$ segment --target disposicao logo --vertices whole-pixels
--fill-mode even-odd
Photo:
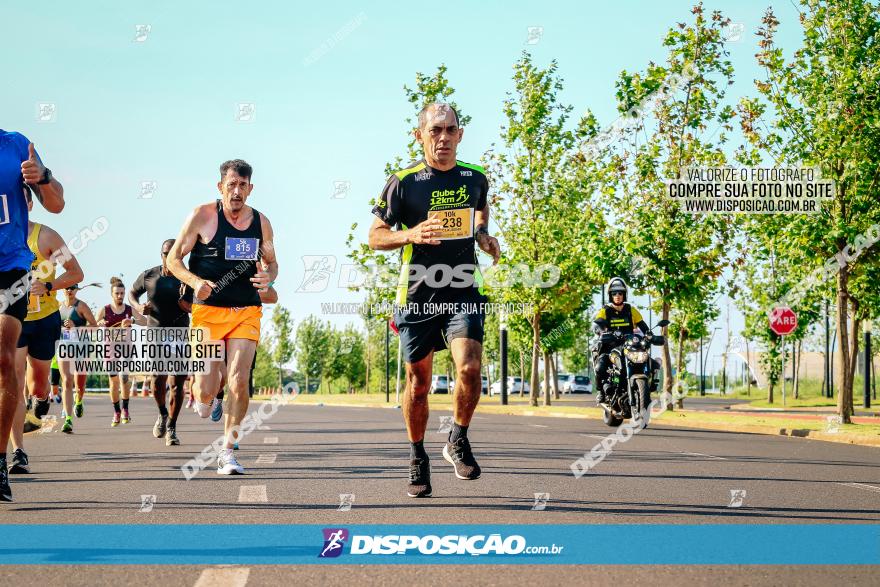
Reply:
[[[342,554],[345,543],[349,536],[348,530],[343,528],[326,528],[322,530],[324,538],[323,548],[319,555],[319,558],[335,558]]]

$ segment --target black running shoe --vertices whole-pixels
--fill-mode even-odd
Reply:
[[[11,462],[8,471],[11,474],[27,474],[30,472],[28,458],[27,454],[21,449],[16,449],[13,454]]]
[[[468,439],[466,438],[459,438],[455,443],[448,443],[444,446],[443,453],[444,458],[454,466],[455,474],[457,478],[464,480],[474,480],[480,477],[481,469],[474,458]]]
[[[8,477],[7,469],[5,459],[0,462],[0,502],[12,502],[13,499]]]
[[[407,490],[407,495],[414,498],[423,497],[430,497],[432,493],[430,478],[430,464],[428,458],[422,459],[413,459],[410,464],[409,471],[409,484]]]
[[[167,431],[165,435],[165,440],[166,446],[171,446],[181,444],[176,434],[176,428],[173,426],[167,428]]]
[[[39,399],[35,402],[34,411],[34,415],[39,419],[48,414],[51,404],[48,398],[44,400]]]
[[[153,434],[155,438],[161,438],[165,435],[167,428],[167,416],[162,415],[160,414],[154,426],[153,430]]]

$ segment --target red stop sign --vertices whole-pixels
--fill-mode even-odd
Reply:
[[[793,310],[786,306],[781,306],[773,309],[770,314],[769,319],[769,326],[773,332],[780,336],[788,335],[796,329],[797,325],[797,317]]]

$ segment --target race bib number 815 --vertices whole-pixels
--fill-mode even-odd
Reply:
[[[259,239],[251,238],[225,237],[225,260],[250,260],[255,261],[258,259],[259,247]]]
[[[451,240],[456,239],[469,238],[473,236],[473,224],[474,208],[461,208],[459,209],[444,210],[429,212],[428,218],[438,218],[441,222],[441,236],[436,237],[439,240]]]

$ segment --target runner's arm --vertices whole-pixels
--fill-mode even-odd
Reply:
[[[102,326],[106,325],[105,316],[105,308],[103,305],[98,311],[96,317],[95,315],[96,321],[96,326]]]
[[[493,257],[493,263],[497,264],[500,258],[500,246],[496,238],[488,234],[489,218],[489,208],[488,203],[482,208],[475,211],[475,238],[478,246],[485,252]],[[485,228],[486,232],[480,231],[481,228]]]
[[[22,177],[32,190],[43,207],[50,213],[59,213],[63,210],[65,203],[63,195],[63,186],[53,176],[49,183],[42,185],[38,183],[42,178],[46,169],[35,149],[33,143],[28,143],[28,158],[21,162]]]
[[[200,206],[195,209],[186,220],[174,244],[169,251],[166,262],[169,271],[182,282],[190,286],[197,292],[203,280],[188,270],[183,263],[183,258],[192,251],[199,236],[199,227],[202,221],[202,211],[204,207]]]
[[[257,291],[264,292],[272,284],[277,277],[278,273],[278,266],[274,244],[274,233],[270,222],[265,215],[260,214],[263,241],[260,246],[261,258],[257,273],[250,279]]]
[[[435,245],[441,242],[434,237],[440,233],[441,223],[440,218],[432,218],[424,221],[411,229],[403,230],[392,230],[391,226],[377,217],[370,228],[368,239],[368,244],[372,250],[394,250],[409,244],[428,244]]]
[[[259,292],[261,302],[265,304],[272,304],[277,303],[278,299],[278,295],[276,290],[271,287],[264,291]]]
[[[56,231],[44,225],[39,237],[47,239],[44,242],[49,253],[48,257],[53,265],[60,263],[65,271],[52,281],[53,291],[57,291],[81,282],[84,276],[83,272],[77,260],[69,250],[62,237]],[[41,282],[32,286],[32,293],[41,293],[35,290],[42,290],[45,294],[45,285]]]
[[[97,321],[91,310],[87,304],[81,301],[77,306],[78,310],[80,314],[86,321],[89,326],[93,327],[97,326]],[[101,312],[104,311],[102,307]]]
[[[192,310],[193,290],[184,284],[182,282],[181,285],[180,296],[178,300],[178,307],[183,311],[190,314]]]
[[[145,292],[145,272],[142,272],[135,281],[127,296],[129,304],[133,308],[133,312],[137,314],[139,319],[146,320],[144,313],[146,304],[140,304],[139,299]],[[141,324],[143,323],[136,320],[136,323]]]

